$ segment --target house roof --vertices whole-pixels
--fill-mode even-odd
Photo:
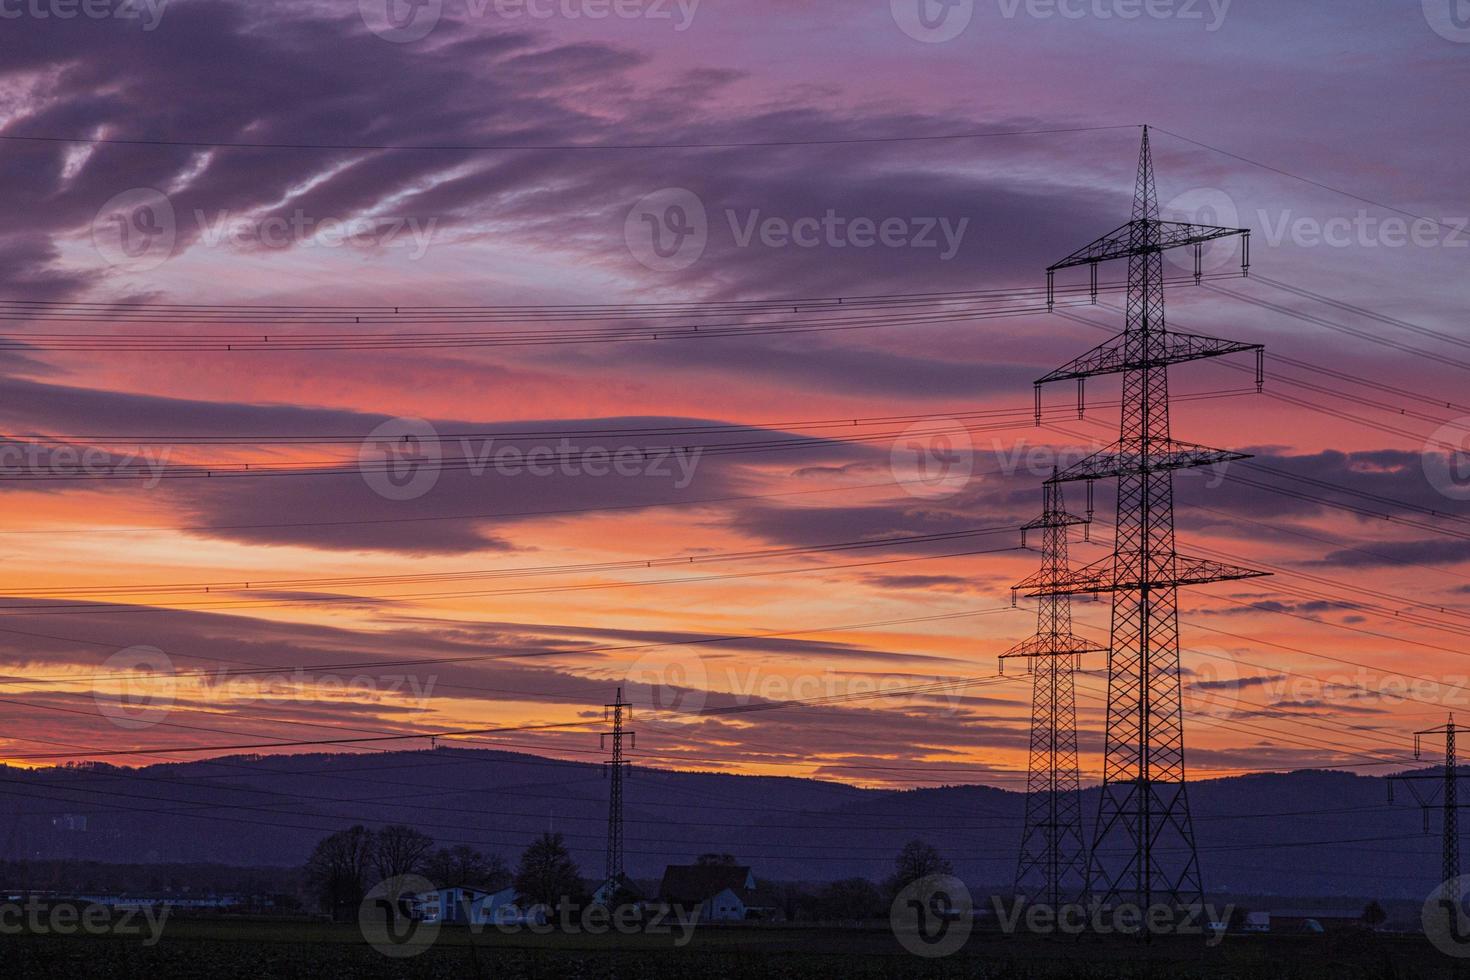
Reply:
[[[625,874],[624,874],[616,878],[608,879],[598,882],[593,890],[596,895],[606,897],[620,890],[635,898],[642,898],[642,890]]]
[[[1348,909],[1285,909],[1281,910],[1271,910],[1270,916],[1274,918],[1305,919],[1321,919],[1338,920],[1343,919],[1358,920],[1362,919],[1362,912]]]
[[[463,886],[448,886],[421,893],[419,897],[434,896],[441,896],[452,891],[463,892],[470,901],[477,901],[484,898],[496,898],[509,893],[513,899],[515,890],[512,885],[492,892],[481,887]]]
[[[660,887],[660,897],[669,901],[689,903],[701,903],[727,889],[744,901],[748,896],[747,886],[751,872],[749,866],[727,865],[671,865],[666,868]]]

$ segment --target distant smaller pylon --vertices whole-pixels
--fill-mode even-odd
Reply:
[[[1388,798],[1393,801],[1395,784],[1402,783],[1407,785],[1424,813],[1425,831],[1429,831],[1429,813],[1438,809],[1442,814],[1442,859],[1441,874],[1442,888],[1451,889],[1461,874],[1461,859],[1458,824],[1458,810],[1470,805],[1459,801],[1458,778],[1457,734],[1470,733],[1470,728],[1456,725],[1452,712],[1445,726],[1414,732],[1414,756],[1416,760],[1422,758],[1422,740],[1424,736],[1442,736],[1444,740],[1443,766],[1440,773],[1401,773],[1388,776]],[[1433,791],[1421,792],[1418,787],[1421,780],[1439,784],[1437,800]]]
[[[610,750],[611,758],[604,763],[606,773],[610,780],[605,887],[615,891],[625,880],[623,833],[623,780],[630,764],[624,759],[623,752],[625,738],[631,748],[636,746],[636,733],[624,729],[625,716],[631,719],[631,704],[623,700],[623,689],[618,687],[614,702],[605,706],[605,719],[611,722],[612,730],[601,735],[601,747]]]
[[[1088,863],[1082,825],[1074,676],[1083,654],[1103,651],[1107,648],[1072,633],[1070,595],[1044,595],[1038,598],[1037,633],[1000,656],[1002,660],[1025,658],[1034,681],[1025,822],[1015,882],[1016,895],[1032,904],[1044,904],[1055,910],[1067,903],[1082,901],[1086,897]],[[1035,579],[1057,582],[1069,572],[1068,527],[1087,524],[1087,520],[1065,512],[1061,483],[1045,483],[1043,515],[1024,526],[1021,532],[1042,531],[1042,567]]]

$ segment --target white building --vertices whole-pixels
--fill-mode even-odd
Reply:
[[[677,905],[687,909],[697,909],[698,920],[702,922],[736,922],[773,917],[776,910],[771,902],[758,896],[756,878],[748,866],[719,863],[667,866],[660,888],[659,900],[666,906]]]
[[[545,923],[546,917],[544,908],[522,909],[517,903],[516,891],[512,886],[492,893],[471,887],[460,886],[440,889],[416,895],[414,905],[417,914],[423,921],[472,926],[520,926]]]

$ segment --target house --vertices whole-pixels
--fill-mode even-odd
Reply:
[[[545,924],[545,910],[541,908],[523,909],[518,906],[515,888],[507,888],[492,892],[465,886],[458,886],[439,889],[414,896],[413,906],[415,915],[423,921],[472,926],[518,926],[532,924]]]
[[[1361,910],[1288,909],[1278,911],[1274,910],[1269,913],[1269,931],[1275,933],[1321,933],[1366,928]]]
[[[592,892],[591,903],[609,908],[621,904],[642,905],[643,896],[639,889],[627,876],[623,875],[603,882]]]
[[[670,865],[666,869],[659,888],[659,899],[665,905],[697,910],[698,922],[732,922],[773,917],[776,909],[774,904],[758,894],[755,876],[748,866],[720,863],[701,863],[693,865]]]

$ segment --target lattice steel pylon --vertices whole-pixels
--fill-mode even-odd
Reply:
[[[605,885],[615,890],[625,879],[623,831],[623,780],[630,763],[623,759],[624,739],[628,740],[630,746],[636,745],[636,734],[623,728],[625,713],[631,718],[631,704],[623,700],[623,692],[620,686],[613,703],[605,705],[605,719],[612,723],[612,731],[600,735],[601,746],[606,749],[611,745],[611,758],[604,763],[605,771],[610,780],[606,852],[606,870]]]
[[[1122,375],[1120,438],[1116,443],[1053,476],[1053,483],[1117,479],[1116,537],[1113,556],[1082,568],[1029,583],[1031,596],[1113,593],[1103,780],[1089,863],[1089,893],[1104,905],[1133,903],[1148,909],[1160,904],[1185,907],[1202,905],[1203,891],[1186,787],[1177,597],[1178,586],[1254,577],[1265,573],[1177,553],[1173,517],[1173,470],[1248,458],[1245,454],[1211,449],[1174,440],[1169,429],[1168,365],[1240,352],[1256,351],[1258,389],[1261,383],[1261,346],[1168,331],[1164,320],[1164,252],[1249,231],[1160,220],[1148,132],[1144,128],[1131,221],[1048,268],[1049,287],[1057,270],[1124,258],[1129,262],[1125,331],[1036,382],[1039,424],[1040,385],[1074,378],[1080,387],[1088,376]]]
[[[1447,886],[1461,875],[1460,841],[1458,827],[1458,810],[1469,805],[1458,801],[1458,770],[1456,737],[1459,732],[1470,732],[1470,728],[1456,724],[1451,714],[1446,725],[1414,733],[1414,754],[1416,759],[1421,758],[1422,737],[1426,735],[1439,735],[1444,737],[1444,762],[1442,773],[1403,773],[1389,776],[1387,782],[1390,802],[1394,797],[1393,789],[1401,781],[1408,786],[1424,813],[1425,833],[1429,831],[1429,815],[1432,810],[1442,810],[1442,858],[1441,881]],[[1438,801],[1419,792],[1417,783],[1424,780],[1441,783]]]
[[[1037,633],[1000,656],[1003,668],[1005,660],[1025,658],[1034,680],[1025,820],[1015,882],[1016,895],[1033,905],[1040,904],[1055,910],[1084,898],[1087,885],[1087,860],[1082,817],[1074,675],[1083,654],[1107,649],[1072,633],[1070,595],[1049,595],[1038,598]],[[1041,576],[1049,582],[1069,573],[1068,528],[1087,522],[1065,511],[1061,483],[1049,482],[1043,486],[1043,514],[1022,528],[1023,543],[1027,532],[1040,530],[1043,536]]]

